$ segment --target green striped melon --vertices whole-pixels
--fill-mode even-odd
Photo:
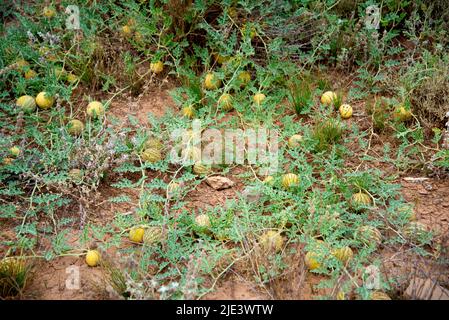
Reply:
[[[193,168],[193,172],[196,174],[201,176],[206,175],[208,174],[210,170],[210,166],[204,164],[200,162],[198,162],[194,164]]]
[[[158,138],[150,137],[145,143],[145,149],[155,149],[162,150],[163,146],[163,144]]]
[[[162,242],[163,240],[163,229],[160,227],[156,226],[152,226],[145,229],[143,237],[143,242],[148,245],[157,244]]]
[[[146,162],[155,163],[162,160],[162,155],[160,150],[155,148],[149,148],[144,151],[141,156],[144,161]]]
[[[357,239],[366,245],[375,244],[376,246],[382,243],[382,236],[380,232],[377,228],[374,227],[369,225],[359,227],[356,231],[355,236],[356,240]]]
[[[20,107],[24,112],[29,113],[30,113],[36,110],[36,102],[34,97],[28,95],[24,95],[24,96],[19,97],[16,102],[16,105]]]

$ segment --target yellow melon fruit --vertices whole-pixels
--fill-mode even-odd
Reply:
[[[279,232],[272,230],[266,232],[260,236],[259,243],[264,251],[273,251],[277,252],[281,250],[283,246],[284,242],[284,240],[282,236],[281,236]]]
[[[84,129],[84,125],[81,121],[77,119],[72,119],[74,120],[69,121],[68,126],[68,133],[72,135],[80,135]]]
[[[332,251],[332,255],[334,256],[345,265],[351,260],[353,256],[353,252],[351,248],[348,246],[344,246],[346,247],[339,248]]]
[[[251,80],[251,74],[247,71],[241,71],[238,76],[237,79],[241,87],[243,87],[247,85]]]
[[[229,61],[230,59],[230,57],[221,55],[216,53],[213,54],[215,61],[219,64],[223,64]]]
[[[83,176],[84,176],[84,172],[82,170],[75,168],[73,169],[71,169],[68,173],[68,177],[69,175],[70,179],[77,183],[82,182]]]
[[[17,256],[13,256],[9,257],[5,257],[0,260],[0,295],[1,299],[16,297],[21,291],[25,287],[27,279],[27,273],[29,269],[27,265],[25,257]]]
[[[379,291],[373,291],[370,296],[370,300],[392,300],[386,293]]]
[[[312,271],[321,267],[321,263],[319,261],[319,255],[318,253],[313,251],[310,251],[306,253],[304,262],[307,268]]]
[[[323,94],[321,97],[321,103],[324,105],[329,106],[334,103],[335,100],[337,100],[337,95],[335,92],[331,91],[328,91],[324,93]]]
[[[367,206],[371,204],[371,197],[367,194],[361,191],[360,192],[354,193],[352,196],[351,200],[352,204],[356,207],[365,206]]]
[[[149,137],[151,138],[148,138],[144,145],[146,149],[155,149],[162,150],[163,148],[163,144],[160,139],[153,137]]]
[[[272,176],[268,176],[264,178],[263,183],[269,185],[273,185],[274,183],[274,177]]]
[[[134,227],[130,229],[129,234],[129,240],[136,243],[141,243],[143,240],[145,230],[143,228],[139,227]]]
[[[158,162],[162,160],[162,154],[160,149],[152,148],[148,148],[150,149],[145,149],[143,153],[141,155],[142,160],[143,160],[146,162],[154,163]]]
[[[232,97],[230,94],[226,93],[219,98],[218,103],[221,108],[225,111],[230,111],[234,108],[232,103],[233,101]]]
[[[414,241],[419,240],[427,231],[428,233],[428,227],[424,224],[420,222],[416,221],[411,221],[413,222],[409,222],[407,225],[406,224],[402,230],[403,235],[408,239]]]
[[[210,166],[204,164],[200,162],[196,162],[193,167],[193,172],[198,175],[202,176],[207,175],[210,171],[211,170]]]
[[[219,88],[221,85],[221,80],[217,78],[217,76],[213,73],[210,73],[206,74],[204,82],[204,87],[209,90],[213,90]]]
[[[370,245],[374,245],[376,246],[381,244],[382,242],[382,235],[380,231],[376,228],[372,226],[369,225],[365,225],[358,228],[355,233],[355,238],[360,241],[364,244],[369,246]]]
[[[164,66],[163,62],[159,60],[159,61],[154,62],[150,63],[150,71],[153,73],[158,74],[162,72],[164,68]]]
[[[23,70],[25,66],[26,67],[30,65],[29,64],[26,60],[22,59],[20,59],[15,62],[15,63],[17,66],[19,70]]]
[[[348,119],[352,117],[353,111],[352,106],[348,104],[342,104],[339,109],[339,111],[341,118],[346,119]]]
[[[101,258],[100,253],[96,250],[88,250],[88,251],[85,258],[86,263],[89,267],[93,267],[97,266],[100,262]]]
[[[298,134],[294,134],[296,135],[291,136],[288,141],[288,146],[291,148],[295,148],[299,146],[303,140],[303,139],[302,135]]]
[[[66,71],[61,67],[55,67],[54,70],[55,75],[58,79],[60,78],[64,78],[66,75]]]
[[[198,231],[196,232],[208,233],[210,232],[211,222],[209,216],[205,214],[202,214],[195,217],[195,221],[194,230]]]
[[[147,245],[151,245],[161,243],[163,240],[163,229],[160,227],[154,226],[153,226],[146,228],[144,231],[143,238],[143,242]]]
[[[132,34],[132,28],[130,27],[131,26],[125,25],[121,27],[121,32],[123,36],[128,37]]]
[[[11,154],[12,155],[16,157],[20,155],[21,151],[19,147],[15,146],[14,146],[9,149],[9,150]]]
[[[16,102],[16,105],[20,107],[24,112],[29,113],[33,112],[36,108],[36,102],[33,96],[25,95],[23,96],[19,97]]]
[[[183,107],[182,112],[183,116],[184,116],[191,119],[195,117],[196,111],[192,104],[187,106]]]
[[[258,105],[260,105],[266,98],[265,94],[264,94],[260,92],[256,93],[253,97],[253,101]]]
[[[14,159],[9,157],[4,157],[2,161],[3,165],[9,165],[13,163]]]
[[[52,107],[54,103],[54,98],[51,96],[46,92],[40,92],[36,97],[36,105],[42,109],[48,109]]]
[[[296,174],[292,173],[287,173],[282,176],[282,186],[286,189],[296,186],[299,184],[299,178]]]
[[[30,69],[26,71],[24,75],[25,79],[28,79],[26,80],[34,78],[38,75],[37,74],[34,70]]]
[[[67,73],[67,82],[71,83],[72,84],[73,84],[79,81],[79,78],[75,75],[73,73],[69,73],[68,75]]]
[[[346,300],[346,296],[344,292],[340,290],[337,294],[336,296],[336,300]]]
[[[167,189],[167,193],[169,197],[172,197],[178,193],[180,189],[180,184],[176,182],[172,181],[168,184]]]
[[[395,111],[394,116],[396,120],[402,122],[406,122],[412,119],[413,116],[410,110],[406,109],[402,104],[401,106],[397,107]]]
[[[202,215],[198,215],[195,219],[196,224],[201,227],[210,227],[211,225],[209,216],[205,214],[200,214]]]
[[[103,116],[105,113],[105,109],[102,103],[98,101],[93,101],[88,104],[86,111],[89,116],[95,118]]]
[[[43,8],[42,14],[47,18],[53,18],[56,14],[56,12],[54,8],[50,7],[47,7],[47,6]]]

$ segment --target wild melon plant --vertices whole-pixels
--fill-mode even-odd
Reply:
[[[413,220],[413,210],[404,202],[394,176],[376,169],[380,163],[391,164],[401,172],[421,166],[427,161],[423,147],[427,135],[413,113],[441,117],[441,110],[422,110],[421,106],[446,100],[440,89],[448,82],[434,69],[445,61],[438,46],[423,51],[422,59],[411,64],[400,84],[387,81],[390,75],[411,62],[417,52],[405,50],[395,39],[403,30],[409,12],[419,10],[407,2],[385,1],[380,31],[363,29],[361,22],[369,2],[346,7],[337,1],[293,3],[282,7],[268,1],[246,1],[235,3],[163,1],[157,4],[145,1],[99,2],[79,1],[82,33],[66,30],[60,6],[45,9],[44,15],[40,4],[15,11],[8,9],[1,13],[18,22],[5,25],[0,46],[0,196],[0,219],[10,222],[13,236],[0,242],[1,250],[13,255],[25,250],[35,258],[55,259],[64,255],[77,255],[66,239],[72,228],[81,228],[80,245],[83,251],[96,241],[101,250],[115,249],[126,261],[122,264],[103,259],[92,262],[103,270],[107,283],[123,298],[195,299],[207,296],[231,270],[263,288],[274,298],[282,297],[281,287],[291,285],[293,274],[319,274],[322,280],[316,288],[327,298],[382,298],[355,278],[372,265],[381,267],[382,251],[403,246],[425,257],[433,244],[432,234]],[[172,163],[173,132],[178,129],[192,130],[193,119],[201,119],[201,129],[230,129],[249,130],[263,127],[277,132],[286,143],[280,143],[277,170],[263,175],[264,162],[250,163],[245,149],[244,165],[219,163],[209,167],[195,159],[196,148],[186,152],[191,161]],[[120,107],[112,103],[125,96],[139,100],[167,82],[177,83],[171,95],[176,107],[159,118],[149,114],[144,125],[131,115],[120,121],[111,114]],[[211,206],[192,201],[210,174],[223,175],[239,181],[231,197]],[[343,123],[336,112],[344,102],[341,93],[321,101],[321,94],[333,87],[339,93],[348,81],[352,87],[347,94],[351,101],[362,100],[373,94],[387,96]],[[1,296],[20,293],[28,273],[19,264],[8,264],[0,269]],[[117,208],[106,221],[95,219],[97,205],[108,203]],[[373,152],[374,139],[388,133],[396,145],[382,144],[383,156]],[[379,292],[392,291],[395,279],[381,276]],[[396,103],[404,102],[406,120],[393,120]],[[447,167],[447,153],[440,149],[433,160],[437,166]],[[333,79],[329,67],[354,71],[349,80],[343,74]],[[104,199],[102,189],[115,188],[118,194]],[[129,231],[139,229],[138,238],[128,239]],[[39,251],[42,237],[52,246]],[[437,96],[426,91],[434,84],[438,85]]]

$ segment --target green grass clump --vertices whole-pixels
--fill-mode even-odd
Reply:
[[[30,270],[30,267],[24,259],[19,257],[9,257],[3,258],[0,262],[0,297],[2,299],[15,297],[20,294],[21,294],[26,285]]]
[[[339,142],[343,134],[343,127],[342,123],[338,120],[332,118],[316,123],[313,129],[312,137],[316,143],[315,148],[315,152],[321,152],[329,149],[329,147]]]

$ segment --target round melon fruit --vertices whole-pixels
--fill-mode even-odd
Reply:
[[[48,6],[44,7],[42,13],[45,17],[51,19],[49,18],[53,18],[56,14],[56,10],[51,7],[46,7]]]
[[[353,205],[357,208],[361,206],[367,206],[371,204],[371,197],[367,194],[361,191],[360,192],[353,194],[351,200]]]
[[[210,166],[204,164],[200,162],[196,162],[193,167],[193,172],[198,175],[202,176],[207,175],[210,171]]]
[[[321,263],[318,261],[319,257],[319,254],[313,251],[310,251],[306,253],[304,262],[308,269],[312,271],[321,267]]]
[[[20,148],[16,146],[14,146],[9,149],[9,150],[12,156],[13,155],[15,157],[19,156],[21,152]]]
[[[394,116],[396,120],[402,122],[406,122],[412,119],[413,116],[410,110],[406,109],[403,105],[400,106],[396,108]]]
[[[204,87],[209,90],[213,90],[219,88],[221,85],[221,80],[217,78],[215,74],[213,73],[210,73],[206,74],[204,82]]]
[[[86,255],[85,260],[87,265],[91,267],[94,267],[98,265],[101,259],[100,254],[97,250],[89,250]]]
[[[264,178],[263,183],[269,185],[273,185],[274,183],[274,177],[272,176],[268,176]]]
[[[241,87],[243,87],[247,85],[251,80],[251,74],[247,71],[243,71],[241,72],[240,72],[237,78],[238,82],[239,82]]]
[[[75,182],[78,183],[82,181],[84,174],[85,173],[81,170],[76,168],[72,169],[68,172],[68,176]]]
[[[3,279],[8,279],[6,278],[10,277],[14,278],[22,273],[26,268],[26,263],[25,258],[21,257],[6,257],[0,260],[0,275],[3,276]],[[0,281],[0,289],[2,285]]]
[[[36,105],[42,109],[48,109],[52,107],[54,103],[54,98],[47,93],[48,92],[40,92],[36,97]]]
[[[27,80],[35,78],[37,75],[37,74],[34,70],[30,69],[26,71],[24,75],[25,79],[27,79]]]
[[[169,197],[173,197],[174,195],[178,193],[180,186],[180,184],[176,182],[172,181],[168,184],[167,188],[167,192],[169,196]]]
[[[195,117],[196,112],[195,108],[191,105],[190,105],[183,107],[182,112],[183,116],[184,116],[191,119]]]
[[[138,243],[141,243],[143,240],[145,230],[143,228],[139,227],[133,227],[129,232],[129,237],[130,241]]]
[[[339,248],[332,251],[332,254],[340,261],[345,265],[351,260],[353,256],[353,252],[351,248],[348,246],[344,246],[346,247]]]
[[[299,178],[296,174],[292,173],[288,173],[282,176],[282,186],[286,189],[288,189],[299,184]]]
[[[227,93],[225,93],[219,98],[218,103],[221,108],[225,111],[230,111],[234,108],[232,103],[232,99],[233,100],[231,95]]]
[[[160,150],[155,148],[151,148],[144,150],[144,151],[141,156],[142,160],[143,160],[146,162],[154,163],[158,162],[162,160],[162,155]]]
[[[288,146],[291,148],[295,148],[299,146],[303,140],[303,139],[302,135],[298,134],[294,134],[296,135],[291,136],[288,141]]]
[[[329,106],[334,103],[334,102],[337,98],[337,96],[335,92],[331,91],[326,91],[321,97],[321,103],[324,105]]]
[[[374,227],[369,225],[365,225],[358,228],[355,233],[355,238],[362,242],[363,244],[368,245],[372,245],[372,244],[376,245],[376,246],[381,244],[382,240],[382,236],[380,232],[377,228]]]
[[[95,118],[102,116],[105,114],[105,110],[103,105],[101,102],[97,101],[93,101],[88,104],[86,111],[89,116]]]
[[[209,216],[205,214],[202,214],[195,217],[195,221],[194,230],[199,233],[208,233],[210,232],[211,222]]]
[[[266,232],[260,237],[259,242],[261,246],[264,251],[273,251],[277,252],[281,250],[283,246],[284,242],[284,241],[281,235],[277,232],[273,230],[271,230]]]
[[[68,75],[67,73],[67,82],[71,83],[72,84],[73,84],[79,81],[79,78],[75,75],[73,73],[69,73]]]
[[[150,63],[150,71],[156,74],[158,74],[162,72],[164,68],[164,65],[162,61],[155,61],[157,62]]]
[[[130,27],[131,26],[125,25],[121,27],[121,33],[124,35],[122,36],[129,37],[132,33],[132,28]]]
[[[260,92],[256,93],[253,97],[253,101],[258,105],[260,105],[266,98],[265,94],[264,94]]]
[[[413,222],[409,222],[403,229],[402,232],[405,237],[410,240],[415,241],[420,239],[428,230],[428,229],[426,225],[420,222],[416,221],[411,221]]]
[[[144,145],[146,149],[155,149],[162,150],[163,146],[163,144],[160,139],[153,137],[149,137],[151,138],[148,138]]]
[[[372,300],[392,300],[386,293],[379,291],[375,291],[371,293],[370,298]]]
[[[24,96],[19,97],[16,102],[16,105],[20,107],[24,112],[29,113],[33,112],[36,108],[36,103],[34,97],[28,95],[24,95]]]
[[[143,235],[143,242],[147,245],[157,244],[162,242],[163,240],[163,231],[161,227],[153,226],[146,228]]]
[[[72,119],[74,120],[69,121],[68,126],[68,133],[72,135],[80,135],[84,129],[84,125],[81,121],[77,119]]]
[[[348,104],[342,104],[339,109],[339,111],[341,118],[346,119],[348,119],[352,117],[353,111],[352,106]]]

